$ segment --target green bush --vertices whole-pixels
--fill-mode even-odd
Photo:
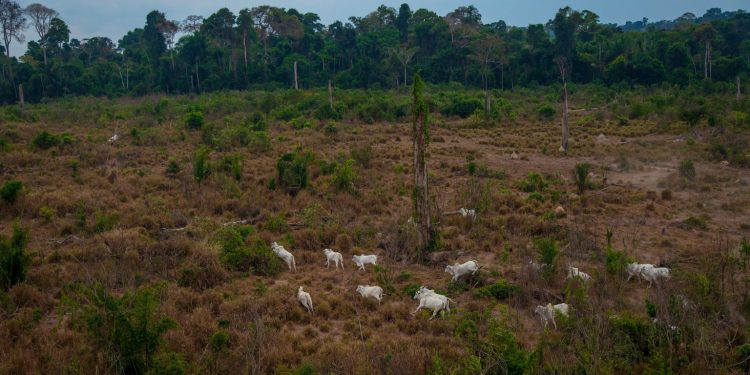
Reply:
[[[296,130],[299,130],[312,127],[312,123],[307,119],[303,117],[295,117],[291,122],[292,128]]]
[[[583,194],[584,191],[591,188],[593,183],[589,180],[589,176],[591,165],[587,163],[580,163],[575,165],[574,172],[574,177],[576,185],[580,194]]]
[[[154,357],[153,364],[147,374],[150,375],[183,375],[188,373],[188,364],[182,354],[176,353],[169,351],[165,351],[158,354]]]
[[[250,134],[248,141],[248,146],[251,151],[256,153],[265,151],[270,150],[271,146],[271,139],[266,131],[255,131]]]
[[[113,214],[106,214],[101,212],[97,212],[95,216],[95,226],[94,228],[95,232],[100,233],[108,231],[113,229],[116,224],[117,220],[117,216]]]
[[[25,250],[28,242],[28,232],[17,223],[14,226],[12,237],[8,240],[4,236],[0,236],[0,289],[7,290],[12,286],[25,280],[31,261],[30,256],[26,254]]]
[[[691,216],[681,222],[687,229],[699,229],[706,230],[708,229],[707,218],[702,216],[697,217]]]
[[[415,284],[410,284],[406,286],[405,286],[403,290],[404,294],[410,298],[413,298],[416,293],[419,289],[421,285]]]
[[[181,169],[181,168],[178,162],[174,159],[170,159],[167,166],[166,171],[167,175],[171,176],[175,176],[180,173]]]
[[[368,144],[367,146],[352,149],[350,153],[352,159],[359,165],[364,168],[369,168],[371,164],[372,156],[372,147]]]
[[[323,130],[326,135],[333,135],[337,133],[338,132],[338,128],[335,122],[329,122],[324,126]]]
[[[6,182],[0,189],[0,197],[7,203],[11,204],[15,203],[17,199],[19,194],[23,189],[23,182],[16,180],[12,180]]]
[[[87,334],[87,338],[93,343],[92,347],[103,352],[102,356],[110,362],[110,368],[113,373],[143,374],[155,367],[155,358],[163,341],[162,337],[167,331],[179,327],[174,320],[158,313],[160,287],[148,287],[135,292],[129,291],[120,297],[110,294],[100,283],[90,287],[80,284],[73,284],[65,288],[63,300],[64,312],[70,315],[73,326]],[[164,365],[164,357],[159,362]]]
[[[476,98],[461,97],[454,100],[447,106],[441,111],[444,115],[449,116],[458,116],[462,118],[466,118],[472,115],[478,110],[483,110],[484,106],[482,101]]]
[[[546,103],[541,105],[537,108],[537,114],[540,119],[544,121],[549,121],[553,119],[557,113],[557,110],[551,105]]]
[[[277,172],[276,185],[284,189],[288,192],[294,193],[308,186],[308,164],[312,157],[308,154],[297,151],[284,154],[277,162],[276,168]]]
[[[356,173],[353,167],[354,162],[351,158],[345,162],[341,164],[337,164],[334,169],[332,177],[332,182],[337,191],[350,192],[354,191],[354,181],[356,178]]]
[[[526,179],[519,181],[519,187],[522,191],[527,192],[542,192],[548,187],[548,183],[544,179],[540,173],[534,172],[529,172]]]
[[[494,298],[498,300],[504,300],[508,298],[515,293],[521,289],[517,286],[503,279],[501,279],[493,284],[485,286],[477,290],[476,295],[483,297],[490,297]]]
[[[606,269],[608,273],[615,275],[620,274],[626,270],[627,264],[632,263],[632,259],[627,256],[623,251],[616,250],[610,246],[608,246],[606,254]]]
[[[35,146],[40,149],[45,150],[58,145],[61,143],[60,137],[52,134],[46,131],[41,131],[43,132],[37,134],[32,141]]]
[[[247,228],[237,227],[225,228],[220,231],[218,235],[218,239],[221,247],[220,259],[226,267],[236,271],[250,271],[254,274],[262,276],[276,276],[282,271],[282,265],[279,259],[271,250],[270,245],[266,244],[262,239],[255,238],[250,241],[250,246],[245,246],[245,239],[252,227]]]
[[[206,146],[198,146],[200,147],[196,150],[194,162],[194,177],[196,181],[200,184],[207,178],[210,173],[210,168],[209,159],[210,149]]]
[[[223,156],[219,163],[219,169],[222,171],[227,173],[233,177],[236,181],[240,181],[242,177],[242,156],[238,154],[228,155]]]
[[[678,167],[679,175],[689,180],[694,180],[696,176],[696,172],[692,160],[683,160]]]
[[[202,128],[205,122],[203,113],[199,109],[192,108],[186,113],[184,121],[185,124],[188,129],[193,129],[193,130]]]
[[[209,345],[213,353],[218,353],[229,346],[230,336],[225,330],[220,330],[211,335],[209,341]]]
[[[553,268],[557,256],[559,252],[558,245],[554,239],[544,237],[542,238],[537,238],[534,242],[537,248],[537,252],[539,256],[540,262]]]

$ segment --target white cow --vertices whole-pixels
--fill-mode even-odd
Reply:
[[[564,303],[553,305],[549,303],[545,306],[539,305],[535,308],[534,312],[539,315],[543,323],[545,328],[551,320],[556,331],[557,328],[555,318],[555,313],[557,312],[566,317],[568,316],[570,308],[568,304]]]
[[[439,312],[444,310],[450,313],[450,302],[455,302],[446,296],[437,293],[422,286],[415,294],[414,299],[419,300],[419,304],[416,310],[411,314],[413,315],[417,313],[420,309],[425,308],[432,310],[433,314],[430,318],[431,321]]]
[[[296,271],[296,265],[295,260],[293,255],[282,246],[275,242],[273,242],[271,246],[272,246],[272,251],[286,263],[290,271],[292,270]]]
[[[379,286],[359,285],[356,290],[361,296],[366,298],[370,297],[371,298],[375,298],[380,304],[383,297],[383,289]]]
[[[460,208],[459,212],[462,216],[466,218],[470,218],[471,220],[475,220],[476,218],[476,211],[473,209]]]
[[[298,290],[297,297],[298,300],[302,305],[304,307],[309,311],[307,312],[313,313],[314,311],[312,300],[310,294],[304,291],[302,286],[300,286]]]
[[[474,275],[479,269],[477,262],[473,260],[471,260],[461,264],[456,263],[453,265],[447,265],[444,271],[452,275],[453,276],[451,281],[455,282],[462,276],[468,274]]]
[[[568,273],[566,279],[570,279],[576,277],[580,278],[581,280],[585,282],[589,282],[591,280],[591,276],[583,271],[579,271],[577,267],[573,267],[569,265],[568,268]]]
[[[120,135],[116,132],[111,136],[108,141],[109,143],[113,143],[119,140],[120,139]]]
[[[627,282],[634,276],[638,277],[639,282],[641,279],[643,270],[647,269],[654,268],[654,265],[650,264],[642,264],[634,262],[627,264],[627,271],[628,275]]]
[[[343,257],[341,253],[333,251],[334,250],[328,249],[324,249],[323,251],[326,257],[326,267],[329,268],[330,262],[333,261],[335,265],[335,268],[339,269],[338,268],[340,264],[343,270]]]
[[[538,273],[540,273],[550,266],[546,265],[548,264],[542,264],[538,263],[533,260],[529,259],[527,263],[527,267]]]
[[[365,264],[370,264],[377,265],[377,256],[375,255],[354,255],[352,259],[354,263],[359,267],[357,268],[364,271],[365,269]]]
[[[651,287],[652,283],[657,283],[658,286],[659,279],[668,279],[671,277],[670,270],[664,267],[654,267],[641,270],[641,275],[644,279],[648,281],[649,283],[648,287]]]

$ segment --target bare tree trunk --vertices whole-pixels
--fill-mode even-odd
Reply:
[[[420,244],[420,251],[424,250],[433,243],[433,232],[431,221],[429,202],[428,179],[426,161],[426,155],[428,123],[428,108],[424,101],[422,92],[424,84],[420,77],[416,76],[414,82],[414,123],[413,127],[414,169],[414,191],[415,219],[418,225]]]
[[[739,75],[737,75],[736,78],[736,99],[739,100],[741,99],[741,89],[740,84],[741,86],[741,80]]]
[[[404,90],[407,90],[407,66],[408,65],[404,64]]]
[[[298,75],[297,68],[298,64],[297,61],[294,61],[294,86],[295,90],[299,90],[298,81]]]
[[[334,108],[333,103],[333,94],[332,83],[330,79],[328,81],[328,85],[329,103],[331,111],[333,111]]]
[[[245,67],[247,70],[248,63],[247,44],[247,32],[245,31],[243,31],[243,47],[244,59]]]
[[[23,88],[23,84],[19,84],[18,87],[19,102],[22,113],[23,112],[25,105],[24,95]]]
[[[706,41],[706,49],[704,55],[704,79],[707,79],[708,77],[708,71],[709,51],[709,41]]]
[[[564,78],[563,87],[563,97],[562,120],[562,140],[560,150],[562,152],[567,152],[569,147],[569,134],[568,111],[568,98],[567,83]]]
[[[47,65],[47,57],[46,52],[46,48],[43,44],[42,48],[43,52],[43,59],[44,65]]]
[[[488,118],[490,116],[491,110],[491,98],[489,90],[485,89],[485,114]]]

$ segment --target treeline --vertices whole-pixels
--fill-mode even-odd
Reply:
[[[443,16],[426,9],[413,10],[405,3],[398,9],[381,6],[368,15],[324,26],[317,14],[266,6],[242,9],[237,15],[224,7],[208,17],[190,16],[184,21],[174,21],[158,10],[148,13],[144,27],[133,29],[116,42],[102,36],[81,40],[71,38],[70,29],[56,11],[35,3],[24,9],[12,0],[0,0],[0,24],[6,53],[0,59],[0,103],[18,102],[21,84],[26,102],[70,95],[108,96],[204,92],[232,89],[312,88],[333,85],[340,88],[399,89],[418,71],[430,84],[455,83],[487,89],[507,89],[554,84],[566,78],[568,82],[637,85],[667,84],[686,85],[699,80],[729,81],[739,88],[750,66],[750,14],[740,11],[725,17],[700,17],[712,21],[699,23],[696,17],[680,17],[669,31],[652,28],[642,32],[626,32],[614,25],[602,24],[594,12],[563,8],[547,23],[514,28],[501,21],[485,23],[475,6],[462,6]],[[22,31],[30,27],[39,38],[27,42],[28,50],[21,58],[9,57],[8,46],[24,41]],[[723,14],[719,9],[710,9],[706,15]]]

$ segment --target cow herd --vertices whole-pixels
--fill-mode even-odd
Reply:
[[[451,299],[422,285],[412,297],[420,302],[412,314],[416,314],[420,309],[427,309],[432,311],[431,320],[439,313],[443,311],[450,312],[450,303],[456,303]],[[631,263],[627,265],[628,281],[635,276],[639,280],[643,279],[649,282],[649,288],[654,283],[658,284],[661,279],[670,279],[670,270],[663,267],[657,267],[651,264]],[[554,328],[558,328],[555,320],[556,313],[567,317],[571,308],[566,302],[554,305],[548,303],[536,307],[534,311],[540,318],[545,328],[551,322]],[[446,266],[444,271],[452,276],[451,282],[457,281],[462,277],[468,275],[475,275],[481,268],[474,259],[469,261]],[[376,285],[358,285],[355,291],[363,297],[376,299],[380,305],[384,297],[383,289]],[[293,254],[274,241],[271,246],[273,252],[285,262],[290,271],[296,271],[296,264]],[[378,255],[369,255],[359,254],[351,258],[359,271],[365,271],[365,265],[377,265]],[[344,267],[342,254],[330,249],[324,249],[323,252],[326,258],[325,264],[328,269],[333,262],[335,269]],[[309,313],[314,313],[314,309],[311,295],[300,286],[297,292],[297,300]],[[577,279],[584,283],[588,283],[592,281],[592,276],[568,264],[566,279]],[[545,270],[549,265],[528,261],[529,268],[537,272]]]

